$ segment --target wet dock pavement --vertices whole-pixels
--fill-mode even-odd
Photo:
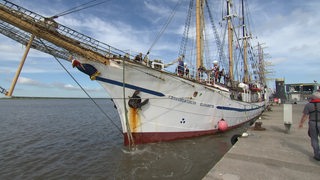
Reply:
[[[307,122],[305,122],[304,127],[300,129],[298,127],[304,106],[304,104],[292,104],[292,124],[289,131],[286,130],[284,123],[284,105],[277,105],[271,106],[272,111],[266,111],[257,122],[263,122],[261,127],[266,129],[264,130],[254,130],[255,124],[247,131],[248,136],[239,138],[238,141],[208,173],[202,180],[278,180],[298,180],[302,179],[315,180],[320,180],[320,161],[313,160],[313,151],[310,139],[307,134],[308,126]]]

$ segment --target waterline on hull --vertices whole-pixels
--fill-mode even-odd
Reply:
[[[189,138],[201,136],[218,134],[223,132],[221,130],[220,132],[217,128],[215,129],[203,131],[199,131],[179,132],[148,132],[136,133],[132,133],[132,136],[134,140],[134,144],[139,144],[154,143],[168,141],[173,141],[175,140]],[[252,119],[249,120],[237,125],[231,126],[228,127],[227,131],[240,127],[248,123],[253,124],[256,120],[262,113]],[[124,141],[124,145],[129,145],[128,137],[127,133],[123,133]]]

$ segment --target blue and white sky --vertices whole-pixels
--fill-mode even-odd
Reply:
[[[248,2],[251,16],[251,24],[254,35],[258,37],[258,41],[264,44],[266,56],[266,60],[273,64],[272,68],[273,74],[268,78],[284,78],[286,83],[310,83],[315,80],[320,82],[320,56],[317,52],[320,48],[320,0],[314,0],[245,0]],[[63,16],[58,18],[57,22],[123,50],[134,52],[147,52],[156,36],[166,21],[177,1],[178,0],[111,0],[101,5]],[[17,96],[66,97],[88,97],[78,86],[53,57],[35,50],[30,50],[13,95]],[[0,33],[0,86],[9,90],[13,78],[25,49],[26,48],[5,36]],[[72,1],[68,0],[12,0],[10,1],[39,14],[49,17],[89,1],[85,0]],[[183,28],[171,25],[166,32],[168,36],[155,45],[154,55],[171,61],[179,48]],[[62,60],[63,63],[92,97],[109,97],[98,82],[92,81],[85,75],[72,68],[71,65]],[[184,8],[180,8],[176,14],[178,20],[185,22]],[[274,86],[273,79],[269,84]],[[218,3],[222,0],[214,0]],[[0,97],[5,97],[1,93]]]

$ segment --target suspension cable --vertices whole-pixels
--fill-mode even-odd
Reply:
[[[53,56],[55,59],[60,65],[67,73],[73,80],[82,90],[88,97],[98,108],[110,121],[119,131],[122,135],[122,131],[121,128],[116,125],[115,122],[113,122],[110,116],[103,111],[103,110],[96,102],[88,93],[75,78],[66,68],[60,61],[57,57]],[[47,50],[48,51],[50,52],[51,51],[45,44],[41,39],[39,39],[40,41]]]

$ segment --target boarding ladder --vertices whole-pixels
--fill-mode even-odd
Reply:
[[[0,33],[26,46],[27,42],[32,42],[31,48],[47,53],[59,58],[67,60],[69,59],[70,55],[74,55],[81,56],[89,60],[98,61],[108,65],[110,60],[106,57],[124,56],[125,52],[87,36],[72,29],[58,23],[53,20],[53,18],[47,18],[17,5],[6,0],[0,0]],[[36,37],[31,41],[29,41],[33,36]]]

